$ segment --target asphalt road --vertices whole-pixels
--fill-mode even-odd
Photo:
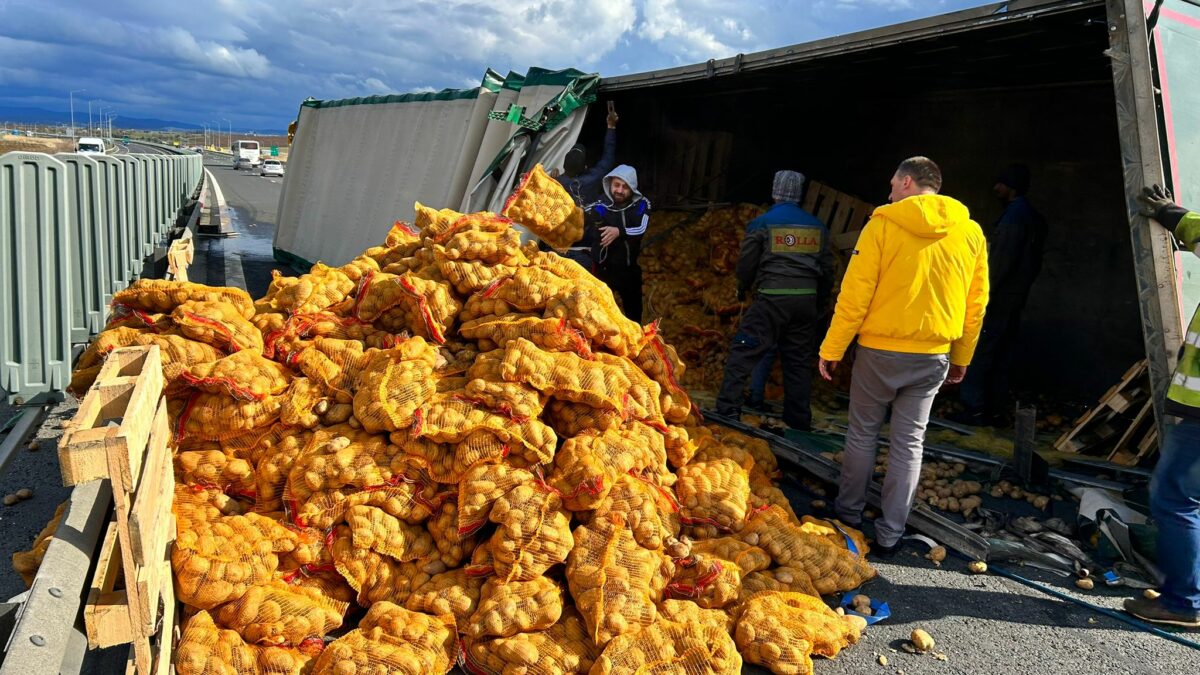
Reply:
[[[257,170],[234,170],[228,157],[210,154],[205,155],[205,166],[220,187],[225,199],[233,231],[237,233],[236,237],[213,241],[210,251],[219,256],[231,255],[241,266],[245,278],[246,290],[255,298],[262,296],[271,282],[273,269],[287,275],[295,275],[294,271],[274,261],[272,243],[275,231],[278,205],[283,179],[276,177],[262,177]]]

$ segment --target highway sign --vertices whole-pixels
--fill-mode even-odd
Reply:
[[[270,151],[270,156],[275,157],[279,156],[279,150],[278,146],[271,146]]]

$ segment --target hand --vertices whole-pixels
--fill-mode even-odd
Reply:
[[[606,120],[608,129],[616,129],[619,117],[615,110],[610,108]]]
[[[832,375],[839,363],[839,361],[832,361],[821,358],[819,361],[819,372],[822,378],[828,381],[832,381]]]
[[[618,237],[620,233],[619,228],[612,226],[605,226],[600,228],[601,238],[600,240],[601,246],[606,247],[612,244]]]
[[[968,367],[964,366],[954,365],[953,364],[949,367],[949,371],[945,382],[946,384],[955,385],[960,384],[965,377]]]
[[[1166,206],[1173,205],[1173,197],[1169,191],[1156,184],[1149,187],[1144,187],[1142,193],[1137,196],[1137,200],[1143,205],[1139,210],[1140,214],[1149,218],[1156,218],[1160,210]]]

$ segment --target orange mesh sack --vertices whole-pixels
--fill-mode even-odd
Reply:
[[[750,491],[747,471],[731,460],[719,459],[708,462],[694,462],[678,469],[675,490],[680,505],[683,521],[692,528],[699,538],[715,538],[719,533],[740,530],[746,517]]]
[[[822,600],[806,594],[767,591],[752,597],[746,604],[737,623],[734,637],[738,648],[747,661],[770,668],[776,675],[798,675],[812,672],[811,654],[832,658],[844,648],[859,641],[860,632],[849,616],[840,616],[827,607]]]
[[[835,546],[849,550],[846,538],[850,538],[859,554],[865,556],[869,551],[869,545],[865,536],[860,530],[844,524],[839,520],[832,520],[819,519],[806,514],[800,521],[800,531],[823,537]]]
[[[854,589],[875,576],[876,572],[861,556],[855,556],[847,550],[832,543],[822,536],[806,533],[790,520],[786,512],[778,506],[772,506],[751,516],[738,536],[745,542],[759,547],[768,552],[779,565],[796,567],[804,571],[813,582],[815,590],[822,595]]]
[[[564,319],[546,319],[534,314],[511,314],[503,316],[487,316],[464,323],[459,328],[459,333],[462,337],[479,341],[480,351],[488,351],[505,347],[509,341],[519,338],[527,339],[545,351],[569,351],[587,359],[592,358],[590,344],[580,331],[568,325]]]
[[[398,276],[384,273],[373,273],[363,277],[354,308],[354,316],[360,320],[376,322],[377,326],[392,332],[408,331],[439,343],[445,342],[445,335],[462,306],[451,290],[449,284],[411,272],[406,272]]]
[[[463,228],[454,232],[442,242],[441,254],[449,260],[478,261],[492,265],[507,264],[511,261],[516,262],[522,257],[520,243],[520,233],[511,226],[499,231],[488,231],[472,228]]]
[[[79,398],[83,397],[94,382],[107,355],[114,349],[135,344],[146,331],[130,327],[119,327],[108,329],[100,333],[88,346],[81,355],[73,372],[69,390]]]
[[[36,575],[55,532],[64,515],[69,499],[58,506],[54,515],[37,535],[29,551],[18,551],[13,553],[12,558],[13,568],[22,578],[27,588],[32,587]]]
[[[603,646],[616,636],[636,632],[654,623],[657,615],[656,605],[674,570],[669,558],[658,552],[640,548],[620,515],[615,515],[574,530],[574,546],[567,560],[566,571],[568,584],[577,608],[588,627],[589,635],[597,646]]]
[[[182,636],[174,654],[174,671],[180,675],[207,675],[252,673],[256,675],[300,675],[309,670],[313,656],[308,648],[304,650],[248,645],[236,631],[218,628],[209,612],[202,610],[188,618],[183,628]]]
[[[364,354],[362,341],[348,339],[334,339],[321,337],[316,339],[311,347],[300,352],[294,359],[294,365],[309,378],[322,384],[332,391],[341,392],[348,396],[352,394],[356,381],[373,353]]]
[[[733,618],[723,610],[717,609],[705,609],[690,600],[672,599],[665,599],[658,604],[659,621],[697,625],[710,625],[722,628],[731,634],[735,624]]]
[[[515,422],[525,421],[541,417],[546,398],[537,391],[519,383],[476,378],[468,381],[464,389],[465,395],[468,399],[489,410],[510,418]]]
[[[244,350],[208,363],[195,365],[180,376],[181,381],[199,390],[214,393],[226,394],[240,400],[251,400],[260,401],[270,396],[282,393],[289,385],[291,376],[284,367],[263,357],[260,353],[249,350]]]
[[[224,516],[211,521],[194,520],[185,515],[179,517],[179,525],[172,558],[177,596],[186,604],[203,609],[209,609],[242,596],[250,587],[266,583],[278,566],[277,553],[287,551],[294,547],[294,537],[289,531],[273,521],[254,514],[243,516]]]
[[[498,280],[512,274],[515,266],[527,265],[528,261],[519,251],[503,265],[476,260],[457,260],[448,258],[444,247],[435,244],[434,249],[438,268],[446,280],[450,282],[458,293],[467,296],[482,290]]]
[[[528,581],[538,577],[554,566],[565,561],[574,544],[567,514],[561,508],[561,499],[557,492],[539,479],[515,486],[498,499],[488,518],[499,526],[489,543],[494,559],[494,573],[500,581]]]
[[[312,433],[302,430],[297,430],[276,426],[270,431],[257,438],[249,450],[255,463],[256,509],[263,512],[280,510],[284,507],[282,498],[285,484],[295,461],[313,439]],[[238,443],[245,441],[245,437],[238,437],[231,440],[234,445],[226,447],[228,452],[230,447],[236,448]]]
[[[698,444],[690,435],[697,427],[685,427],[672,425],[667,427],[663,435],[668,459],[671,465],[676,468],[683,466],[691,461],[698,449]]]
[[[619,369],[631,383],[629,391],[630,414],[633,418],[660,429],[666,426],[661,406],[661,386],[650,378],[628,358],[600,352],[595,354],[595,360]]]
[[[665,540],[678,534],[680,530],[680,520],[667,491],[647,480],[625,474],[618,477],[608,495],[596,505],[591,514],[592,518],[607,518],[611,513],[624,515],[636,541],[645,548],[653,550],[661,549]]]
[[[208,344],[227,353],[231,353],[245,349],[261,353],[264,345],[261,332],[248,320],[242,316],[237,307],[225,302],[188,301],[178,306],[172,313],[172,318],[182,334],[187,338]]]
[[[352,282],[357,283],[368,273],[379,272],[381,268],[377,261],[364,253],[345,265],[341,266],[338,270],[347,276]]]
[[[530,341],[519,338],[508,343],[505,352],[502,373],[505,380],[524,383],[553,397],[617,411],[626,411],[628,406],[627,394],[632,385],[619,368],[593,361],[584,360],[574,354],[541,350]]]
[[[422,225],[419,224],[411,225],[402,221],[395,221],[386,236],[384,242],[384,246],[390,248],[402,246],[414,246],[420,243]],[[417,202],[418,212],[424,208]],[[453,213],[448,209],[444,210]]]
[[[558,583],[544,577],[538,577],[528,581],[503,582],[495,578],[490,579],[483,585],[477,610],[467,623],[465,633],[470,639],[477,640],[488,636],[509,637],[518,634],[548,629],[560,620],[563,609],[563,592]]]
[[[378,602],[391,602],[402,604],[408,600],[413,591],[428,582],[433,576],[424,572],[419,561],[401,562],[365,547],[354,546],[349,527],[340,525],[335,528],[331,554],[336,570],[358,594],[357,601],[360,606],[369,607]]]
[[[688,599],[705,609],[722,608],[738,599],[742,578],[741,570],[731,562],[707,556],[694,554],[687,557],[675,560],[676,571],[666,589],[668,597]]]
[[[415,461],[427,472],[431,479],[439,483],[458,485],[468,470],[482,464],[495,464],[500,462],[508,455],[509,447],[503,440],[486,431],[478,431],[470,434],[463,440],[457,443],[438,443],[424,439],[416,439],[406,438],[407,434],[399,432],[393,435],[403,448],[408,458]]]
[[[143,334],[136,339],[135,344],[145,346],[154,345],[159,347],[165,387],[170,388],[178,383],[184,372],[196,365],[213,362],[225,355],[213,346],[186,338],[180,335],[162,334]]]
[[[505,203],[502,214],[521,224],[553,248],[563,251],[582,238],[584,222],[583,212],[560,183],[545,172],[540,163],[524,176],[514,192]]]
[[[449,568],[457,568],[466,560],[479,541],[473,536],[461,536],[458,532],[458,508],[454,499],[447,499],[440,508],[426,524],[428,530],[434,541],[442,562]]]
[[[140,279],[114,294],[112,302],[114,308],[125,307],[151,313],[171,313],[176,307],[190,301],[203,302],[224,302],[234,306],[243,318],[248,319],[255,314],[254,304],[248,293],[242,289],[231,287],[212,287],[201,284],[187,282],[149,279]]]
[[[458,530],[461,535],[470,534],[483,526],[488,519],[496,501],[515,486],[532,482],[534,478],[532,473],[523,469],[514,468],[504,464],[474,466],[465,474],[459,488],[458,503]]]
[[[574,609],[567,606],[558,622],[545,631],[523,633],[508,637],[473,642],[464,653],[466,670],[475,675],[499,674],[508,675],[561,675],[567,673],[588,673],[599,652],[588,635],[586,626]]]
[[[660,619],[639,632],[620,635],[610,642],[590,670],[590,675],[635,675],[641,673],[670,673],[682,675],[739,675],[742,671],[743,661],[732,638],[723,627],[706,623],[702,624],[678,623]]]
[[[175,456],[175,471],[176,481],[181,484],[215,486],[235,494],[254,497],[255,493],[255,477],[253,467],[249,461],[230,456],[219,449],[178,452]]]
[[[804,593],[816,597],[820,597],[811,579],[805,571],[795,567],[781,566],[770,569],[753,572],[744,576],[739,601],[745,601],[760,591],[775,591]]]
[[[420,337],[414,337],[389,350],[374,352],[362,370],[358,379],[354,399],[354,414],[365,429],[373,433],[396,431],[411,426],[415,420],[414,414],[434,394],[436,387],[433,371],[438,356],[436,351]]]
[[[743,448],[754,458],[757,466],[770,477],[775,478],[779,475],[777,460],[769,445],[765,440],[754,438],[733,430],[724,428],[717,425],[710,425],[718,439],[724,444]]]
[[[109,315],[104,330],[110,330],[120,327],[126,327],[136,329],[140,331],[163,333],[172,330],[175,326],[168,313],[150,313],[120,305],[113,307]]]
[[[435,575],[427,582],[413,591],[404,604],[407,609],[437,616],[448,614],[454,615],[460,631],[465,631],[470,624],[470,619],[478,606],[481,592],[485,580],[481,577],[472,577],[464,567]]]
[[[287,314],[309,314],[322,311],[342,301],[354,290],[355,282],[344,271],[329,267],[319,262],[311,268],[309,273],[294,277],[284,276],[275,272],[265,296],[256,303],[256,307],[259,312],[283,312]]]
[[[665,420],[673,424],[684,424],[692,408],[692,404],[689,396],[681,384],[687,366],[678,356],[674,347],[668,344],[656,333],[650,337],[637,355],[634,361],[641,370],[660,385],[660,404]]]
[[[470,298],[467,305],[484,300],[497,300],[522,312],[530,312],[542,310],[554,299],[570,292],[579,283],[559,276],[550,271],[536,267],[516,267],[510,276],[499,280]],[[474,317],[463,316],[464,321]],[[592,281],[592,286],[599,283]]]
[[[340,675],[352,673],[363,675],[445,675],[453,665],[456,653],[457,638],[453,616],[435,617],[411,611],[390,602],[378,602],[370,608],[359,627],[329,644],[318,659],[312,671],[313,675]]]
[[[413,228],[419,232],[422,238],[438,240],[450,232],[452,228],[464,215],[449,208],[439,210],[428,207],[416,201],[415,206],[415,217]]]
[[[210,440],[221,440],[234,437],[261,428],[267,427],[279,417],[288,393],[268,397],[261,401],[239,401],[226,395],[196,391],[188,399],[176,422],[176,438],[193,437]]]
[[[598,281],[589,271],[574,261],[555,252],[538,250],[527,254],[531,265],[550,271],[560,277],[574,281],[582,281],[589,284],[594,284]]]
[[[636,355],[642,348],[643,331],[638,324],[624,317],[618,308],[610,290],[606,287],[598,285],[560,295],[547,303],[544,316],[563,319],[580,331],[595,345],[599,345],[620,356]]]
[[[299,646],[306,640],[323,638],[327,633],[341,625],[347,605],[326,598],[318,591],[290,585],[276,579],[264,585],[251,587],[246,594],[214,611],[216,622],[222,626],[237,631],[249,643],[273,646]]]
[[[762,483],[756,484],[752,483],[750,503],[752,511],[762,510],[769,506],[778,506],[784,509],[789,516],[791,522],[796,523],[800,522],[792,507],[789,499],[778,487],[769,483]]]
[[[416,412],[418,418],[411,431],[412,436],[442,443],[461,443],[473,434],[481,431],[491,434],[508,444],[512,457],[521,458],[526,465],[548,462],[553,456],[558,440],[552,429],[535,418],[515,420],[510,416],[491,411],[469,400],[463,390],[435,394],[428,406]]]
[[[411,468],[407,464],[395,465],[392,460],[398,450],[388,445],[383,437],[364,434],[353,437],[338,436],[330,439],[322,434],[290,471],[283,498],[294,522],[300,525],[326,529],[342,519],[349,508],[355,505],[382,505],[391,497],[399,497],[401,502],[411,502],[422,488],[418,477],[406,475],[402,472]],[[410,509],[401,514],[392,515],[412,515]]]
[[[594,407],[589,405],[556,399],[550,399],[546,404],[544,419],[560,437],[570,438],[585,432],[603,432],[620,427],[625,421],[622,412]]]
[[[292,380],[282,407],[280,411],[280,422],[287,425],[308,429],[316,428],[324,419],[320,412],[329,410],[331,394],[325,386],[302,376]],[[337,421],[344,421],[350,416],[348,415]]]
[[[350,528],[355,546],[366,547],[404,562],[426,558],[434,552],[435,547],[432,537],[424,527],[405,523],[378,508],[360,505],[350,507],[346,513],[346,523]]]
[[[735,565],[744,576],[761,570],[767,570],[772,564],[772,559],[766,551],[758,547],[750,545],[734,537],[721,537],[723,538],[695,541],[690,544],[690,554],[724,561]]]

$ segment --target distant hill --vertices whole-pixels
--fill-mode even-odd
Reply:
[[[4,121],[27,124],[70,124],[71,116],[69,111],[58,111],[35,108],[0,105],[0,122]],[[114,122],[114,126],[123,129],[154,131],[202,131],[203,125],[153,118],[137,118],[118,115]],[[85,128],[89,122],[86,103],[81,109],[77,103],[75,111],[75,122],[76,126]],[[278,134],[280,130],[269,130],[261,133]],[[92,120],[98,123],[98,117],[94,116]],[[239,130],[239,133],[244,133],[248,130]]]

